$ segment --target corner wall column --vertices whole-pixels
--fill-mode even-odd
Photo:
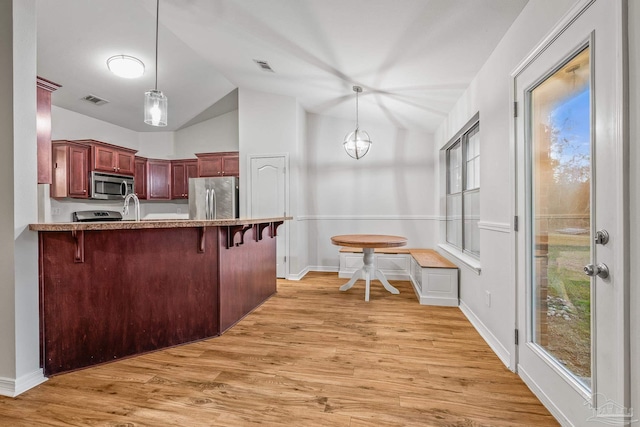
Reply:
[[[38,284],[38,256],[37,233],[28,230],[28,224],[38,221],[37,152],[37,140],[36,121],[37,113],[36,90],[36,9],[35,0],[0,0],[0,90],[3,95],[0,99],[0,148],[3,154],[0,158],[0,178],[4,184],[0,189],[0,196],[3,201],[0,205],[0,244],[3,249],[0,259],[0,395],[15,396],[45,380],[40,367],[39,345]]]

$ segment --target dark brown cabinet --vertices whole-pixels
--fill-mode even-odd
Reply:
[[[222,176],[234,176],[239,177],[239,153],[234,153],[232,154],[226,154],[222,156]]]
[[[154,200],[171,200],[171,161],[165,160],[148,159],[146,164],[147,168],[147,199]]]
[[[147,199],[147,158],[141,157],[136,156],[134,160],[134,191],[139,199]]]
[[[172,184],[171,199],[184,199],[188,198],[189,182],[189,178],[193,178],[198,177],[198,165],[197,160],[175,160],[171,162],[171,172]]]
[[[135,172],[135,150],[128,149],[93,140],[81,140],[77,142],[90,144],[91,148],[91,162],[92,170],[107,172],[133,176]]]
[[[60,87],[60,85],[37,76],[37,115],[36,119],[37,133],[37,160],[38,184],[48,184],[52,183],[52,153],[51,130],[51,93]]]
[[[64,198],[68,197],[79,198],[88,198],[90,194],[89,181],[89,154],[90,148],[82,144],[77,144],[71,141],[61,140],[52,142],[52,162],[53,166],[52,183],[50,191],[51,198]]]
[[[198,157],[198,177],[233,176],[239,177],[239,152],[220,152],[218,153],[200,153],[195,155]]]

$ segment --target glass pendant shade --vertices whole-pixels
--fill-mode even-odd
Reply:
[[[144,120],[145,123],[153,126],[167,126],[167,119],[168,101],[166,96],[161,91],[155,90],[151,90],[145,93]]]
[[[359,114],[358,101],[358,94],[362,92],[362,87],[358,86],[353,86],[353,90],[356,94],[356,125],[355,130],[347,135],[344,139],[343,145],[345,150],[349,156],[357,160],[365,156],[368,152],[372,143],[368,133],[359,129],[359,122],[358,118]]]
[[[372,143],[368,134],[366,131],[362,131],[356,128],[356,130],[348,134],[345,138],[343,145],[347,154],[351,157],[355,159],[359,159],[367,154]]]

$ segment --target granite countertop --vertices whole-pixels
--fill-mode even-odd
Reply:
[[[182,220],[178,219],[160,220],[150,220],[132,221],[128,220],[120,221],[92,222],[49,223],[37,223],[29,225],[29,229],[35,231],[63,231],[86,230],[117,230],[134,229],[167,228],[203,227],[248,225],[262,223],[280,222],[293,219],[293,217],[275,217],[271,218],[263,218],[249,219],[245,218],[235,219],[205,220]]]

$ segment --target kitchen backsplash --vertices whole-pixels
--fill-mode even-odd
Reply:
[[[79,201],[76,199],[51,199],[51,222],[72,222],[72,212],[87,210],[110,210],[122,212],[123,206],[123,201],[99,201],[95,200]],[[188,219],[189,213],[189,209],[188,200],[175,200],[171,202],[146,201],[144,200],[140,202],[140,215],[142,219]],[[129,215],[124,217],[124,219],[135,219],[135,211],[133,208],[133,201],[130,202]]]

